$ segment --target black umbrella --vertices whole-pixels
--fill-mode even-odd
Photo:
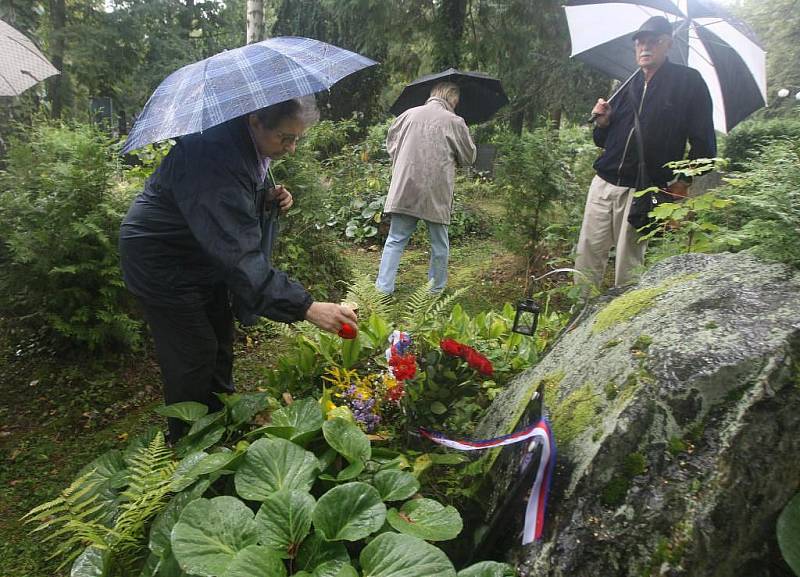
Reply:
[[[484,122],[493,116],[498,110],[509,102],[498,79],[478,72],[466,72],[451,68],[442,72],[424,76],[407,85],[389,110],[394,114],[398,115],[410,108],[423,105],[429,97],[432,87],[439,82],[451,82],[457,84],[460,89],[460,100],[455,112],[469,124]]]
[[[766,105],[766,79],[765,54],[754,34],[747,25],[735,18],[712,0],[567,0],[565,7],[572,44],[572,56],[613,77],[623,81],[638,69],[636,62],[632,34],[651,16],[664,16],[673,26],[674,43],[668,58],[673,61],[697,69],[705,80],[714,103],[714,123],[717,130],[727,132],[751,113]]]

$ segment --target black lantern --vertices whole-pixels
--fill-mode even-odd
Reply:
[[[584,276],[580,271],[570,268],[561,268],[549,272],[535,278],[531,277],[531,281],[526,292],[525,298],[518,303],[512,331],[521,334],[531,336],[535,335],[541,308],[532,298],[533,292],[533,285],[535,282],[553,274],[561,272],[572,272]]]
[[[528,295],[524,300],[520,301],[517,306],[516,313],[512,330],[517,333],[530,336],[534,336],[537,327],[539,314],[541,310],[539,305]]]

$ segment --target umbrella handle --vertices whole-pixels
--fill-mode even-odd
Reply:
[[[630,82],[639,71],[638,69],[630,75],[617,89],[609,98],[606,102],[611,103],[614,99]],[[594,122],[598,116],[598,114],[594,113],[585,121],[590,124]]]

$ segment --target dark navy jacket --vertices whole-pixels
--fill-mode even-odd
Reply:
[[[266,201],[265,183],[260,181],[256,151],[242,116],[200,133],[181,137],[131,205],[120,229],[120,249],[124,279],[129,290],[149,305],[155,306],[200,308],[206,304],[222,282],[229,286],[237,316],[248,325],[258,315],[285,322],[301,321],[313,300],[303,287],[270,264],[271,248],[277,231],[276,206],[270,210]]]
[[[690,145],[689,159],[716,157],[716,138],[714,130],[712,101],[707,87],[699,72],[691,68],[666,61],[657,71],[644,88],[644,76],[641,70],[612,102],[611,124],[605,128],[596,127],[593,134],[595,143],[605,150],[593,165],[597,174],[609,183],[627,187],[656,185],[662,187],[675,178],[671,170],[663,166],[668,162],[684,159],[687,139]],[[641,104],[640,121],[644,147],[645,165],[650,179],[650,183],[637,183],[638,167],[638,150],[634,127],[634,107]]]

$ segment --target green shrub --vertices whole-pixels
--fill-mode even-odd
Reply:
[[[768,120],[753,120],[744,122],[738,125],[724,140],[724,155],[730,159],[732,170],[744,170],[747,162],[758,156],[763,148],[776,140],[785,139],[800,140],[800,120],[784,118],[776,118]]]
[[[800,172],[800,135],[793,140],[779,140],[764,147],[760,154],[746,164],[746,170],[726,179],[726,184],[717,190],[720,198],[733,202],[714,219],[721,229],[718,240],[718,248],[742,250],[749,249],[762,258],[783,262],[800,269]]]
[[[502,186],[506,208],[505,217],[500,227],[500,237],[509,250],[528,256],[529,261],[534,261],[539,252],[539,246],[550,220],[547,216],[556,209],[557,203],[561,198],[575,198],[579,193],[578,186],[572,172],[573,149],[560,139],[558,132],[546,127],[541,127],[532,132],[525,132],[519,137],[507,131],[496,137],[500,152],[497,164],[497,182]]]
[[[325,575],[344,577],[403,575],[409,577],[456,577],[455,567],[445,553],[430,542],[449,541],[461,533],[464,522],[456,509],[420,495],[420,467],[399,451],[374,447],[345,411],[328,415],[315,399],[301,399],[283,408],[263,393],[222,395],[224,410],[208,415],[206,406],[190,402],[161,407],[160,414],[180,418],[191,424],[189,433],[172,449],[165,446],[161,433],[133,440],[125,452],[112,451],[95,459],[59,497],[32,510],[27,517],[48,541],[56,539],[53,556],[72,566],[71,577],[102,577],[183,575],[214,576],[259,575],[275,577]],[[512,567],[485,561],[466,569],[465,576],[514,575]],[[251,424],[256,417],[269,417],[266,427]]]
[[[319,224],[320,210],[328,193],[321,181],[321,169],[311,150],[304,146],[295,154],[272,164],[276,180],[287,187],[293,194],[295,202],[294,206],[287,215],[282,216],[280,221],[281,231],[278,242],[273,253],[273,260],[276,267],[285,271],[302,283],[317,299],[338,299],[340,291],[336,289],[351,276],[350,264],[339,249],[335,232]]]
[[[27,322],[46,327],[77,345],[95,349],[118,343],[132,344],[137,341],[139,323],[129,313],[129,298],[121,278],[117,247],[118,226],[135,191],[124,184],[114,150],[106,136],[87,125],[68,126],[39,123],[31,128],[25,139],[13,140],[10,147],[6,172],[0,174],[0,218],[2,222],[2,239],[7,252],[0,275],[0,303],[7,316],[27,318]]]

